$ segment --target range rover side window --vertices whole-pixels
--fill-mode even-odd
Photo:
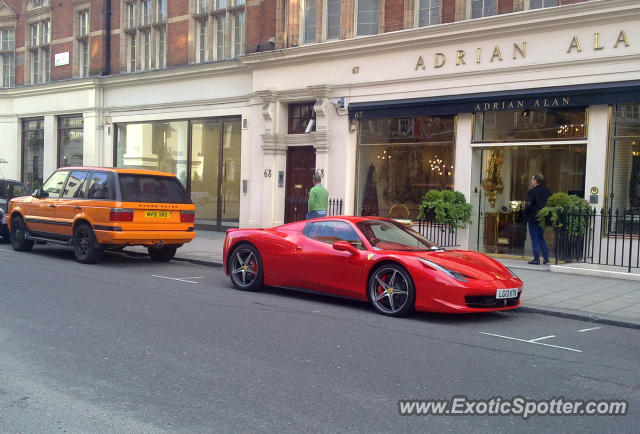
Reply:
[[[86,182],[88,182],[87,193],[87,199],[92,200],[115,200],[113,176],[110,172],[91,172]]]
[[[66,182],[63,192],[61,197],[70,199],[75,198],[84,198],[84,181],[87,176],[88,172],[86,171],[72,171]]]
[[[66,178],[69,172],[70,171],[65,170],[63,171],[58,171],[53,173],[45,183],[42,188],[42,191],[47,192],[49,198],[59,198]]]

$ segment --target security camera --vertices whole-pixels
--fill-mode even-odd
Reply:
[[[331,98],[330,101],[335,107],[337,109],[344,108],[345,106],[345,101],[344,97],[340,97],[342,98]]]
[[[313,119],[310,119],[308,124],[305,130],[305,133],[308,134],[312,132],[315,122]]]

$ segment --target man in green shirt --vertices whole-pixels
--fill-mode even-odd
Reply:
[[[321,179],[319,175],[315,174],[313,177],[314,187],[312,187],[309,193],[308,208],[306,219],[309,219],[326,216],[328,207],[328,192],[321,184]]]

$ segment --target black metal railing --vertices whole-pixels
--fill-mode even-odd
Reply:
[[[594,209],[590,211],[559,214],[558,219],[562,226],[555,228],[555,264],[560,261],[584,263],[622,267],[626,268],[627,272],[631,272],[632,268],[640,268],[640,208],[625,210],[602,209],[599,213]]]
[[[308,198],[285,198],[285,216],[289,216],[287,223],[304,220],[306,217],[308,210]],[[329,199],[328,204],[327,215],[330,216],[341,215],[343,212],[343,199]]]
[[[419,220],[417,223],[419,233],[440,247],[454,247],[458,246],[457,235],[458,237],[458,229],[450,224],[442,224],[431,221]]]

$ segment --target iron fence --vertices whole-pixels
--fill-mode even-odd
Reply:
[[[442,224],[431,221],[424,220],[420,220],[417,222],[418,226],[418,232],[426,238],[433,242],[440,247],[454,247],[458,246],[457,235],[458,237],[458,228],[453,226],[450,224]]]
[[[291,216],[288,223],[306,219],[306,217],[308,210],[308,198],[285,198],[285,216]],[[329,199],[328,203],[327,216],[341,215],[343,212],[343,199]]]
[[[574,262],[623,267],[629,272],[634,268],[640,268],[640,208],[625,210],[602,209],[599,213],[594,209],[590,211],[560,214],[558,216],[558,220],[561,226],[555,229],[555,264],[562,260],[566,263]]]

